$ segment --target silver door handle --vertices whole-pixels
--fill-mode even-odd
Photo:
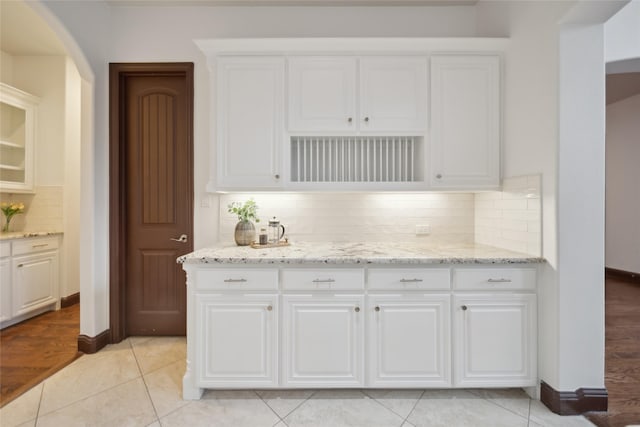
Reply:
[[[489,283],[509,283],[513,281],[510,279],[500,278],[498,279],[490,278],[486,281]]]
[[[188,238],[186,234],[182,234],[179,238],[170,238],[170,240],[178,242],[185,243],[187,242]]]

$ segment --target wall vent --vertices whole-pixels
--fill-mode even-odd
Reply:
[[[423,137],[399,137],[395,136],[383,137],[360,136],[346,137],[327,137],[293,136],[291,140],[291,182],[300,182],[413,182],[422,180],[421,162],[423,146]]]

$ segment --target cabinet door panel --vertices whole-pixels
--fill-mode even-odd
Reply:
[[[535,295],[530,294],[522,295],[482,295],[456,296],[454,301],[456,348],[456,386],[533,386],[536,380],[536,311]]]
[[[427,59],[422,57],[370,57],[360,59],[360,107],[359,124],[362,132],[420,132],[426,130],[427,118]]]
[[[294,132],[314,131],[349,132],[355,130],[356,98],[356,58],[326,57],[295,57],[288,60],[289,82],[289,101],[288,105],[289,131]]]
[[[362,346],[364,322],[363,297],[348,296],[308,297],[284,296],[284,352],[283,356],[285,373],[284,385],[293,387],[304,386],[326,387],[350,385],[357,386],[362,385]]]
[[[439,188],[490,188],[499,186],[500,132],[500,89],[499,56],[467,56],[450,55],[431,57],[431,147],[431,186]]]
[[[13,285],[13,315],[17,316],[57,302],[58,272],[58,254],[49,252],[37,255],[13,258],[14,281]]]
[[[407,297],[387,296],[370,296],[367,308],[369,315],[369,347],[370,367],[369,385],[376,387],[399,387],[450,386],[450,297],[446,295],[434,295],[424,296],[412,295]]]
[[[265,387],[277,385],[277,296],[253,296],[243,295],[241,296],[197,296],[197,322],[199,345],[197,378],[200,386],[227,387],[245,387],[256,386]]]
[[[12,316],[12,291],[11,268],[11,264],[9,259],[1,259],[0,262],[0,322],[10,319]]]
[[[284,58],[221,58],[218,64],[217,106],[218,112],[217,134],[218,154],[218,186],[224,188],[278,188],[281,184],[281,166],[282,124],[284,84]]]

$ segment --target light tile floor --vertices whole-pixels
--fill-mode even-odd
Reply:
[[[532,400],[520,389],[480,390],[361,390],[207,391],[200,401],[184,401],[181,397],[181,384],[185,366],[185,339],[169,337],[132,337],[118,344],[108,346],[97,354],[84,356],[10,403],[0,410],[1,427],[22,426],[151,426],[155,427],[182,426],[282,427],[289,426],[365,427],[384,426],[410,427],[432,426],[510,426],[536,427],[541,426],[592,426],[583,416],[561,417],[552,413],[538,401]]]

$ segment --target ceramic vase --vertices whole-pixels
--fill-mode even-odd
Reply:
[[[246,246],[250,244],[255,241],[255,229],[254,224],[250,221],[239,221],[236,226],[234,236],[235,241],[238,246]]]

